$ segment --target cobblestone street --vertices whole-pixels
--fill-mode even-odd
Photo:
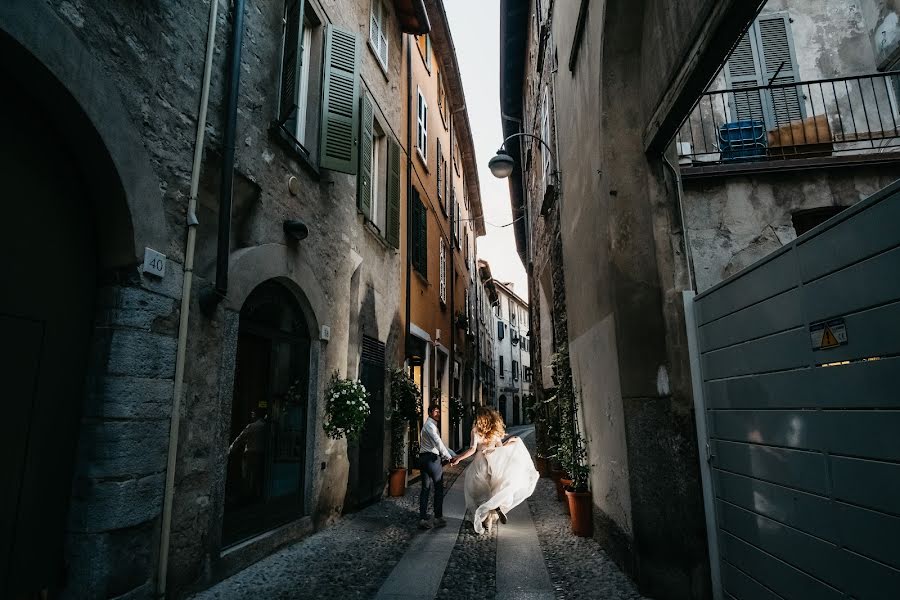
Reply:
[[[449,600],[500,599],[597,598],[607,600],[638,600],[642,598],[632,583],[605,554],[594,539],[572,536],[566,509],[556,500],[553,482],[543,477],[529,501],[510,512],[508,524],[480,537],[474,532],[471,522],[453,518],[453,509],[461,504],[465,462],[461,466],[445,468],[447,529],[422,532],[416,528],[419,484],[412,485],[403,498],[389,498],[341,519],[338,523],[259,562],[193,598],[197,600],[336,598],[437,598]],[[510,432],[524,436],[527,446],[533,451],[532,428],[517,428]]]

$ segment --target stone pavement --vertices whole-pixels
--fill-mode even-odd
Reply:
[[[553,482],[541,478],[533,497],[509,513],[509,523],[495,527],[491,534],[476,535],[470,521],[464,521],[463,466],[445,468],[445,516],[449,520],[446,528],[421,531],[416,528],[419,484],[412,486],[403,498],[390,498],[345,517],[332,526],[282,550],[196,596],[196,600],[266,599],[349,598],[472,600],[536,600],[572,598],[595,598],[607,600],[642,600],[631,581],[623,575],[594,540],[572,536],[566,508],[556,500]],[[512,428],[510,432],[521,435],[533,452],[532,428]]]

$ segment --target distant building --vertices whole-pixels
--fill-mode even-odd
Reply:
[[[495,357],[496,407],[504,417],[506,425],[519,425],[526,422],[525,411],[526,396],[530,394],[530,385],[532,377],[530,354],[530,326],[528,303],[514,292],[514,284],[495,282],[497,293],[497,299],[492,312],[495,325],[494,352]]]

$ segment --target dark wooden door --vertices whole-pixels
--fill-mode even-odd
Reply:
[[[55,587],[60,580],[67,509],[72,487],[72,473],[89,351],[97,261],[90,209],[77,168],[59,133],[47,124],[46,116],[34,112],[35,101],[21,95],[23,89],[10,85],[10,94],[0,94],[0,170],[4,214],[0,222],[0,264],[3,280],[0,307],[0,378],[3,388],[3,415],[0,419],[0,438],[3,444],[0,460],[4,480],[0,488],[0,597],[12,597]],[[9,83],[7,76],[0,70],[0,79]]]

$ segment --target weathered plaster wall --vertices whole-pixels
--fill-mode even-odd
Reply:
[[[791,216],[796,211],[829,206],[849,206],[863,199],[897,179],[900,173],[896,166],[882,166],[810,171],[803,173],[778,173],[685,182],[684,193],[685,218],[690,240],[692,261],[698,292],[706,290],[796,238]]]
[[[896,69],[900,50],[900,3],[896,0],[861,0],[860,6],[865,22],[867,32],[874,52],[877,58],[879,70]]]

